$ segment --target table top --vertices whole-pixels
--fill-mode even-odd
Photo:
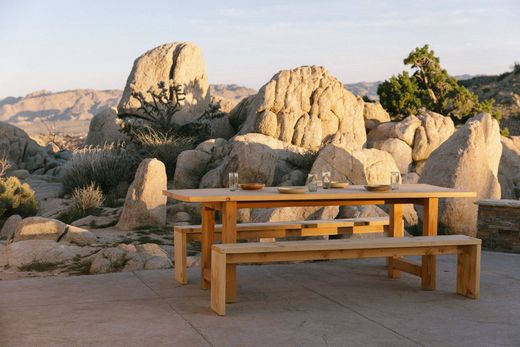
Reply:
[[[261,190],[256,191],[244,190],[231,191],[227,188],[192,189],[167,190],[162,193],[170,198],[187,202],[195,202],[256,201],[281,201],[296,200],[300,201],[327,200],[354,200],[377,199],[396,199],[419,198],[437,198],[476,197],[476,192],[466,191],[424,184],[401,184],[398,190],[393,190],[378,192],[367,191],[363,185],[354,185],[341,189],[325,189],[319,188],[317,192],[309,192],[307,191],[303,194],[282,194],[278,192],[277,187],[266,187]]]

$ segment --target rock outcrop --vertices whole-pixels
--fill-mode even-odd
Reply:
[[[179,124],[184,124],[196,119],[203,114],[207,107],[210,99],[209,90],[202,50],[192,43],[174,42],[159,46],[145,53],[136,59],[127,81],[122,97],[118,106],[118,113],[136,114],[140,105],[138,101],[130,95],[133,87],[136,92],[141,92],[148,97],[146,92],[150,87],[154,87],[161,81],[167,83],[171,82],[182,87],[185,94],[185,99],[182,103],[182,110],[175,114],[175,121]]]
[[[418,183],[426,183],[445,187],[461,189],[477,192],[477,199],[499,199],[501,195],[499,182],[497,176],[502,150],[498,122],[488,114],[480,114],[468,120],[466,124],[434,151],[426,162],[423,174]],[[450,233],[464,234],[476,236],[477,207],[474,203],[475,199],[458,199],[446,199],[440,203],[439,220],[447,229]]]
[[[316,149],[329,141],[350,148],[360,148],[365,144],[366,138],[363,115],[364,102],[345,89],[337,79],[331,76],[325,68],[316,66],[304,66],[291,70],[283,70],[278,73],[253,96],[249,96],[236,106],[230,114],[230,120],[234,127],[239,130],[239,134],[260,133],[299,147]]]
[[[122,213],[116,227],[122,230],[132,230],[139,227],[146,226],[161,226],[165,224],[166,220],[166,198],[162,192],[167,189],[167,179],[165,167],[163,163],[156,159],[145,159],[140,164],[135,175],[135,178],[128,190],[125,201]]]
[[[502,146],[502,155],[500,161],[498,172],[498,177],[501,188],[501,199],[520,199],[520,140],[516,145],[514,140],[504,137],[501,138]]]
[[[102,110],[93,117],[90,123],[88,135],[86,139],[85,144],[89,146],[102,146],[106,144],[120,143],[128,140],[127,136],[121,132],[120,120],[117,116],[117,110],[114,108],[107,108]]]
[[[365,124],[365,128],[369,131],[376,127],[382,123],[390,122],[390,117],[388,113],[382,106],[379,102],[365,102],[364,107],[364,112],[363,112]]]
[[[13,236],[12,241],[15,242],[26,240],[47,240],[58,241],[59,238],[64,235],[67,229],[67,224],[55,219],[51,219],[42,217],[28,217],[19,222]]]
[[[391,155],[387,152],[375,149],[360,149],[351,151],[347,150],[342,147],[335,144],[329,144],[322,149],[312,167],[311,173],[319,174],[327,171],[331,172],[332,180],[344,181],[348,181],[354,184],[390,184],[390,173],[398,171],[395,161]]]
[[[47,173],[51,173],[59,166],[63,164],[65,160],[60,158],[53,154],[52,150],[40,146],[33,140],[21,129],[6,123],[0,122],[0,156],[7,154],[8,159],[12,165],[11,170],[24,169],[30,172]]]

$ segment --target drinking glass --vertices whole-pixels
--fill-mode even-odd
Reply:
[[[229,187],[230,191],[234,191],[238,190],[238,173],[236,172],[230,172],[229,175]]]
[[[393,190],[397,190],[399,189],[400,179],[401,177],[400,172],[391,172],[391,189]]]
[[[331,180],[331,173],[329,172],[323,172],[322,175],[323,188],[325,189],[329,189],[330,188]]]
[[[307,180],[307,185],[309,192],[317,192],[317,187],[318,189],[317,182],[317,176],[313,174],[309,174]]]

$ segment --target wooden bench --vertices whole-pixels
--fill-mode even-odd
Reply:
[[[225,315],[226,305],[226,267],[246,263],[263,263],[289,261],[327,260],[381,257],[438,255],[443,254],[457,254],[457,276],[456,293],[475,299],[479,298],[481,240],[463,235],[451,235],[449,236],[432,236],[397,238],[388,237],[376,239],[325,240],[287,241],[263,243],[249,243],[221,244],[212,246],[211,289],[211,307],[218,315]],[[429,271],[426,265],[421,272],[415,273],[429,284],[435,281],[435,272]]]
[[[384,232],[389,224],[388,217],[367,217],[365,218],[339,219],[333,220],[318,220],[287,222],[255,223],[243,223],[237,225],[237,239],[242,240],[248,239],[297,237],[351,234],[375,232]],[[182,284],[187,284],[187,241],[200,241],[202,233],[201,225],[186,225],[184,226],[175,226],[173,231],[174,245],[174,259],[175,277],[178,282]],[[215,225],[215,240],[221,240],[222,225]]]

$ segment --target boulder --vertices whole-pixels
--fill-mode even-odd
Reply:
[[[239,129],[239,134],[260,133],[274,138],[286,143],[310,149],[315,149],[330,141],[349,148],[360,148],[366,143],[366,136],[363,116],[364,104],[361,98],[355,96],[344,88],[342,83],[332,76],[324,67],[314,66],[303,66],[292,70],[283,70],[279,72],[266,84],[259,90],[258,94],[245,98],[229,113],[230,120],[235,129]]]
[[[198,188],[201,179],[206,172],[206,168],[212,157],[211,154],[198,150],[186,150],[178,155],[176,165],[174,176],[173,183],[175,189],[181,189]]]
[[[114,108],[106,108],[95,114],[90,123],[88,135],[84,143],[88,146],[102,146],[108,144],[126,142],[129,138],[121,132],[121,121],[117,116],[117,110]]]
[[[363,113],[365,124],[365,128],[369,131],[373,129],[382,123],[390,122],[390,117],[388,113],[382,106],[379,102],[364,102],[364,109]]]
[[[497,176],[502,150],[498,122],[488,114],[480,114],[468,120],[465,125],[458,130],[447,140],[436,149],[427,160],[419,183],[423,183],[477,192],[477,199],[464,198],[446,199],[440,202],[439,221],[450,233],[465,234],[472,236],[476,236],[477,207],[474,203],[475,200],[484,199],[500,199],[500,186]]]
[[[163,163],[156,159],[145,159],[140,164],[135,175],[135,179],[130,186],[127,193],[122,213],[116,227],[122,230],[132,230],[144,226],[163,226],[166,222],[166,196],[163,195],[163,191],[167,189],[167,179],[165,167]]]
[[[374,148],[378,143],[386,140],[392,137],[393,130],[397,122],[388,122],[380,124],[374,128],[368,133],[367,138],[367,148]]]
[[[227,154],[218,167],[206,173],[201,180],[200,187],[202,188],[223,186],[228,187],[228,172],[238,172],[240,183],[257,182],[263,183],[269,186],[275,186],[279,184],[284,176],[294,170],[301,160],[306,151],[303,148],[291,145],[266,135],[255,133],[236,136],[229,141],[227,145]]]
[[[361,205],[359,206],[341,206],[340,211],[337,218],[357,218],[378,217],[388,217],[387,213],[376,205]]]
[[[340,209],[336,206],[327,206],[325,207],[288,207],[276,208],[254,209],[251,210],[250,219],[251,222],[262,223],[269,222],[292,221],[310,220],[335,219]]]
[[[136,271],[146,269],[158,269],[171,268],[172,264],[165,251],[155,244],[131,245],[121,244],[116,247],[105,248],[97,253],[94,258],[90,268],[90,274],[120,271]]]
[[[67,230],[63,237],[60,240],[60,242],[67,242],[75,244],[79,246],[85,246],[94,244],[97,242],[97,238],[95,234],[88,230],[84,229],[74,226],[68,226]]]
[[[28,217],[19,222],[12,239],[13,243],[24,240],[49,240],[56,241],[67,231],[67,224],[55,219],[40,217]]]
[[[23,180],[27,179],[30,175],[29,171],[28,171],[24,169],[19,169],[17,170],[13,170],[8,172],[7,176],[14,177],[19,178],[17,179]]]
[[[104,228],[109,226],[113,226],[117,221],[117,216],[108,216],[104,215],[96,216],[90,215],[85,217],[84,217],[75,221],[71,223],[72,226],[79,227],[100,228]]]
[[[78,257],[85,257],[96,251],[96,249],[89,247],[82,247],[60,243],[58,243],[52,240],[24,240],[7,245],[6,252],[7,261],[10,267],[15,268],[19,268],[25,265],[36,263],[60,264],[74,261]]]
[[[390,173],[399,171],[394,159],[389,153],[376,149],[361,149],[349,151],[335,144],[329,144],[322,149],[312,167],[311,173],[319,174],[327,171],[331,172],[331,179],[341,181],[349,181],[354,184],[390,184]]]
[[[432,112],[425,112],[418,117],[422,124],[416,129],[413,144],[413,148],[412,157],[414,161],[426,160],[435,149],[437,148],[453,134],[455,130],[454,124],[450,117],[446,117],[440,114]]]
[[[404,174],[408,172],[412,163],[412,148],[408,144],[401,140],[397,138],[389,138],[382,141],[377,142],[374,148],[385,151],[391,154],[395,161],[398,167],[400,172]]]
[[[405,118],[401,121],[395,124],[395,125],[390,133],[390,136],[400,139],[407,143],[410,147],[413,145],[416,129],[421,125],[421,120],[417,117],[412,115]]]
[[[0,122],[0,156],[6,154],[9,161],[12,166],[12,170],[24,169],[31,173],[37,170],[44,172],[56,167],[58,163],[54,157],[47,151],[47,149],[37,144],[34,140],[30,138],[26,132],[19,128],[7,123]]]
[[[505,137],[501,137],[502,149],[502,155],[500,161],[498,172],[498,177],[501,188],[501,199],[520,199],[520,142],[516,146],[513,140]]]
[[[118,106],[118,113],[138,114],[139,102],[131,96],[132,87],[136,92],[142,92],[148,100],[152,98],[146,93],[150,87],[154,87],[161,81],[181,86],[185,94],[185,100],[181,102],[183,108],[175,116],[174,120],[179,124],[184,124],[196,119],[204,113],[210,101],[209,88],[202,51],[199,47],[191,43],[175,42],[159,46],[145,53],[136,59],[127,81],[122,97]]]
[[[14,235],[16,231],[18,226],[22,220],[22,217],[19,215],[11,215],[13,216],[8,217],[6,221],[4,223],[0,231],[0,239],[8,240]]]

